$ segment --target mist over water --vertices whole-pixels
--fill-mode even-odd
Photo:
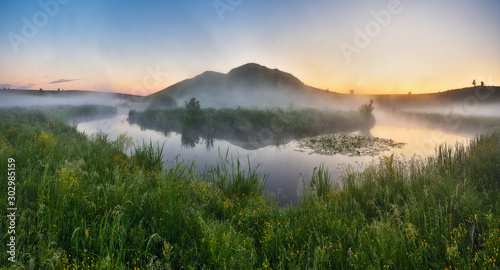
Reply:
[[[470,104],[463,100],[459,101],[417,106],[403,102],[387,104],[370,96],[324,93],[318,92],[314,95],[306,96],[300,93],[259,89],[248,89],[242,87],[228,93],[204,93],[196,96],[202,108],[236,108],[241,107],[253,109],[273,110],[279,108],[286,111],[308,108],[332,111],[358,111],[360,105],[368,103],[371,98],[375,99],[374,116],[377,124],[369,132],[372,136],[394,140],[406,144],[400,149],[392,149],[375,156],[320,155],[299,148],[296,139],[247,148],[244,143],[223,139],[214,139],[209,148],[206,139],[202,138],[186,146],[180,132],[160,132],[141,127],[128,121],[128,115],[131,110],[142,111],[147,110],[150,100],[146,102],[143,97],[131,98],[120,98],[110,94],[86,94],[59,96],[55,94],[45,95],[24,95],[5,93],[0,94],[0,107],[31,107],[97,105],[117,107],[117,114],[106,118],[78,119],[77,129],[89,135],[102,132],[114,139],[125,132],[137,144],[150,141],[164,144],[164,161],[170,162],[176,158],[186,161],[196,161],[202,171],[207,166],[214,165],[219,155],[228,151],[244,163],[249,159],[252,166],[259,165],[259,170],[269,175],[266,190],[279,194],[278,199],[283,203],[294,202],[308,184],[314,169],[322,164],[331,171],[332,181],[339,182],[347,165],[362,170],[370,162],[377,162],[381,156],[393,154],[404,159],[433,155],[435,147],[443,143],[450,145],[457,143],[465,143],[479,131],[463,121],[456,121],[468,116],[500,118],[500,102]],[[172,95],[180,108],[196,93]],[[440,114],[440,118],[434,116],[435,121],[418,115]]]
[[[66,95],[62,96],[55,96],[55,94],[40,96],[17,94],[10,94],[0,94],[0,107],[19,107],[42,106],[48,106],[69,105],[73,106],[88,105],[93,105],[114,106],[123,103],[124,100],[115,98],[112,94],[106,94],[94,95],[90,94],[74,95],[70,96]]]

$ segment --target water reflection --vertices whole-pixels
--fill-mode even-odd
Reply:
[[[132,124],[138,125],[141,130],[154,130],[167,135],[172,132],[181,134],[181,146],[188,149],[196,147],[196,146],[204,141],[207,151],[214,147],[214,140],[224,140],[229,142],[233,145],[249,150],[254,150],[270,146],[278,148],[289,143],[294,140],[304,137],[291,134],[287,134],[285,135],[280,132],[276,132],[268,128],[262,128],[258,130],[249,130],[245,132],[241,132],[232,130],[228,131],[221,131],[212,129],[210,133],[207,133],[204,129],[198,128],[191,128],[184,126],[173,126],[168,129],[164,127],[160,127],[146,123],[136,122],[128,118],[128,121]],[[355,132],[356,130],[352,128],[345,128],[339,129],[335,132]],[[369,134],[371,129],[374,125],[374,121],[370,126],[362,130],[363,134]],[[320,134],[312,134],[308,136],[317,135],[322,135]]]
[[[400,149],[392,149],[374,157],[366,156],[353,156],[335,155],[331,156],[309,153],[300,149],[296,140],[276,140],[271,130],[263,130],[249,134],[241,140],[235,136],[224,140],[216,136],[211,137],[195,136],[190,138],[180,131],[157,131],[127,122],[127,115],[119,115],[105,121],[92,121],[79,123],[77,129],[90,135],[99,131],[108,134],[110,139],[114,139],[119,135],[125,133],[137,142],[147,141],[158,142],[165,145],[164,152],[164,161],[171,161],[178,157],[179,161],[191,162],[195,161],[200,165],[199,169],[203,170],[207,166],[216,165],[218,151],[231,153],[245,161],[249,159],[252,166],[260,165],[260,171],[269,175],[266,185],[266,191],[276,194],[281,203],[290,203],[296,201],[303,189],[308,186],[314,169],[322,164],[331,172],[332,181],[339,182],[344,171],[347,166],[352,166],[361,170],[370,162],[378,162],[380,156],[387,155],[394,153],[398,156],[402,155],[409,159],[416,154],[422,157],[433,154],[435,146],[443,143],[452,144],[459,142],[466,142],[466,138],[437,131],[413,128],[385,126],[375,126],[370,132],[373,136],[390,139],[407,144]]]
[[[199,131],[193,130],[183,130],[181,134],[181,143],[182,147],[187,148],[194,148],[198,144],[204,143],[207,150],[211,150],[214,146],[214,139],[212,136],[208,135],[201,134]]]

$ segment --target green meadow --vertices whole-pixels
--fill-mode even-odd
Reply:
[[[391,155],[383,157],[362,171],[346,166],[340,183],[331,183],[329,171],[319,164],[304,194],[295,205],[279,206],[274,196],[265,192],[266,175],[254,164],[232,157],[230,153],[221,153],[216,166],[200,168],[195,161],[172,160],[166,163],[162,161],[163,145],[156,143],[134,145],[129,137],[108,138],[104,133],[88,137],[69,125],[41,112],[21,109],[0,110],[0,194],[1,208],[0,235],[2,246],[6,247],[9,239],[7,214],[8,158],[15,159],[16,247],[16,263],[9,261],[9,254],[1,251],[0,264],[3,269],[472,269],[498,269],[500,262],[500,132],[477,136],[466,145],[440,145],[433,156],[400,160]],[[125,154],[129,146],[134,149],[130,155]]]

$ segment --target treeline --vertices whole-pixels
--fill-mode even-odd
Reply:
[[[366,113],[362,113],[355,111],[323,111],[315,109],[285,110],[280,108],[263,110],[239,108],[235,109],[226,108],[220,109],[207,108],[201,109],[198,101],[194,98],[185,104],[185,108],[150,109],[143,112],[129,111],[129,122],[138,124],[143,127],[166,132],[172,131],[179,132],[194,132],[207,137],[237,137],[242,135],[266,131],[279,138],[299,138],[307,136],[313,136],[325,133],[344,132],[356,131],[373,125],[374,121],[370,111],[369,118]]]

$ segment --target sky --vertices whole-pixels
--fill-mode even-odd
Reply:
[[[35,1],[1,0],[0,5],[0,87],[23,89],[52,89],[104,91],[147,95],[208,70],[226,73],[236,67],[252,62],[291,73],[307,85],[346,94],[352,89],[359,94],[386,94],[427,93],[472,86],[472,80],[483,81],[488,85],[500,85],[500,0],[370,0],[350,1],[328,0],[250,0],[137,1],[127,0],[45,0]]]

